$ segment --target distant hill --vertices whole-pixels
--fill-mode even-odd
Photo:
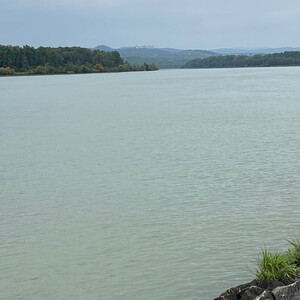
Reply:
[[[145,63],[150,64],[155,64],[159,66],[159,68],[181,68],[187,61],[198,58],[206,58],[217,54],[210,51],[204,50],[184,50],[169,48],[156,48],[124,47],[115,49],[102,45],[94,48],[95,50],[110,51],[118,51],[123,59],[132,65],[141,65]]]
[[[105,45],[100,45],[91,50],[97,50],[111,52],[116,50],[114,49],[113,49]]]
[[[143,65],[144,63],[151,64],[155,64],[159,66],[159,68],[181,68],[189,61],[197,59],[203,59],[223,55],[241,55],[250,56],[258,54],[269,54],[300,51],[300,47],[294,48],[290,47],[274,48],[257,48],[253,49],[247,48],[242,49],[236,48],[224,48],[208,50],[184,50],[172,48],[166,48],[142,47],[123,47],[115,49],[109,47],[105,45],[101,45],[94,48],[95,50],[110,51],[118,51],[123,59],[132,65]]]

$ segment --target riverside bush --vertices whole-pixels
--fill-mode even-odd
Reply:
[[[295,261],[294,253],[291,249],[286,252],[272,252],[264,249],[258,257],[256,262],[258,267],[256,271],[256,278],[263,281],[280,280],[278,281],[294,278],[297,273],[300,270]]]
[[[300,238],[290,238],[286,240],[288,241],[288,243],[293,247],[288,249],[289,254],[294,261],[295,264],[299,267],[300,267]]]

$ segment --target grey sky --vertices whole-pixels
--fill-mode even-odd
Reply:
[[[250,48],[263,47],[300,46],[299,24],[300,20],[300,0],[294,0],[200,0],[67,0],[0,0],[0,44],[42,46],[69,46],[76,45],[84,47],[92,47],[103,44],[113,47],[130,46],[149,44],[159,47],[170,47],[186,49],[206,49],[230,47]]]

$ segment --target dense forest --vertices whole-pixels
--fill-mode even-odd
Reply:
[[[233,55],[215,56],[204,59],[195,59],[191,60],[184,65],[184,68],[229,68],[252,67],[261,67],[284,66],[300,66],[300,51],[292,51],[288,52],[269,54],[265,55],[259,54],[251,56],[241,55]]]
[[[33,74],[61,74],[84,73],[115,72],[138,71],[145,71],[158,70],[157,66],[153,64],[149,65],[145,63],[138,66],[132,66],[121,58],[119,52],[116,51],[108,52],[77,47],[61,47],[57,48],[45,47],[34,48],[26,45],[22,47],[16,46],[8,46],[0,45],[0,75],[13,75],[24,74],[28,75]]]

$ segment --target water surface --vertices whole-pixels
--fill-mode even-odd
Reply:
[[[206,300],[217,296],[226,288],[252,279],[253,261],[262,247],[284,249],[288,246],[283,237],[287,233],[299,231],[300,162],[300,68],[279,68],[199,70],[173,70],[153,72],[59,76],[45,76],[0,78],[0,299],[45,300],[95,300]]]

